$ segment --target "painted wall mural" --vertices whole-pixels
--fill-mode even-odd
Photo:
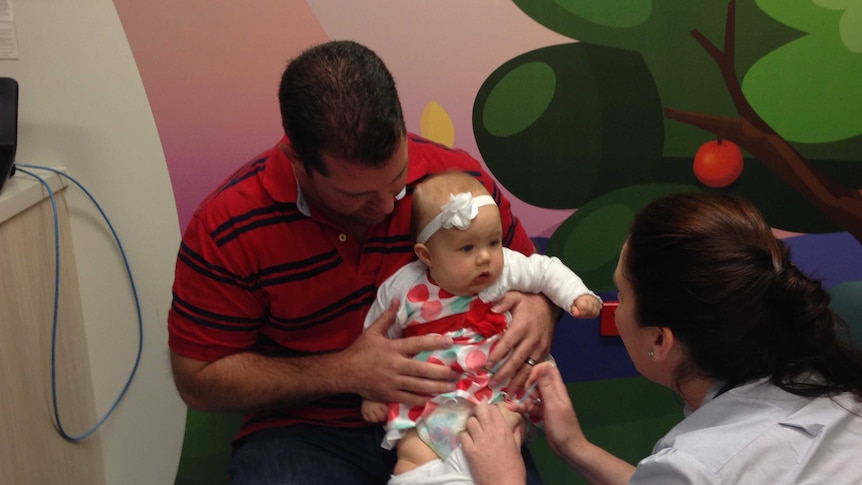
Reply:
[[[808,2],[792,2],[799,11],[790,16],[789,3],[764,1],[697,4],[683,2],[617,2],[568,3],[522,0],[515,2],[532,18],[581,42],[551,46],[523,54],[497,69],[479,91],[474,108],[474,129],[482,157],[500,181],[521,199],[542,207],[579,208],[552,236],[548,249],[587,274],[591,285],[609,290],[611,269],[632,214],[644,203],[670,190],[718,190],[741,194],[754,200],[775,228],[794,233],[822,234],[846,231],[862,242],[862,159],[862,97],[854,86],[862,69],[862,53],[852,51],[862,30],[842,27],[841,19],[853,19],[847,13]],[[747,153],[743,162],[737,144]]]

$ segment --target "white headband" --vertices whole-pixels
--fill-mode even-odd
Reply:
[[[442,228],[449,229],[454,227],[461,230],[465,230],[470,227],[472,220],[477,216],[479,207],[487,205],[496,205],[494,199],[489,195],[472,196],[470,192],[465,192],[457,194],[450,194],[450,198],[449,202],[441,206],[441,212],[422,229],[417,238],[417,243],[424,243],[438,230]]]

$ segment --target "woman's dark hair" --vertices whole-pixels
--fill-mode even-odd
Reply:
[[[393,78],[381,59],[371,49],[351,41],[331,41],[310,48],[291,61],[283,74],[279,90],[279,101],[284,130],[308,173],[317,172],[328,176],[328,171],[320,156],[325,153],[367,166],[375,166],[390,159],[406,131],[401,106]]]
[[[794,394],[806,396],[831,395],[849,390],[862,400],[862,353],[840,337],[848,331],[843,321],[829,309],[830,298],[819,282],[806,276],[793,264],[787,247],[771,233],[771,229],[755,206],[742,198],[719,194],[689,193],[668,196],[650,203],[636,217],[629,235],[622,271],[631,284],[635,298],[637,318],[641,326],[669,327],[688,351],[688,363],[680,368],[675,377],[678,382],[694,375],[709,377],[735,385],[766,376],[774,384]],[[812,371],[824,376],[823,382],[805,378]]]

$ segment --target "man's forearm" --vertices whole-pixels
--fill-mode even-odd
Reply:
[[[266,357],[250,351],[231,355],[209,363],[196,361],[173,354],[172,359],[176,384],[182,398],[191,408],[203,411],[243,412],[268,410],[286,407],[306,402],[329,395],[351,391],[347,384],[352,380],[345,377],[345,370],[350,367],[340,364],[340,355],[336,353],[323,355],[293,358]]]

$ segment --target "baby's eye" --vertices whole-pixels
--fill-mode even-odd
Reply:
[[[473,247],[473,245],[468,245],[461,247],[460,250],[461,251],[466,253],[472,251]]]
[[[489,245],[492,247],[495,247],[500,245],[501,243],[501,241],[499,240],[492,240]]]

